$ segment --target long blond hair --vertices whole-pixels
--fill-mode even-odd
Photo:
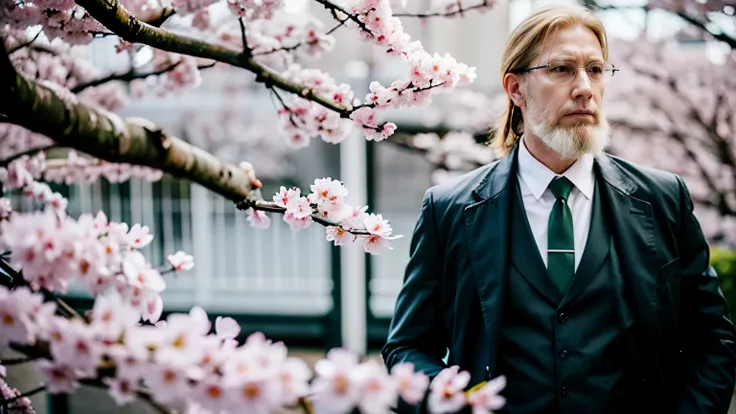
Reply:
[[[565,4],[548,6],[541,8],[528,17],[517,26],[511,34],[506,44],[501,67],[501,78],[502,82],[505,75],[513,70],[528,67],[535,58],[541,53],[543,42],[561,28],[577,25],[581,25],[590,29],[596,36],[600,42],[604,59],[608,60],[608,45],[606,31],[601,21],[588,9],[580,5]],[[517,142],[523,131],[523,121],[521,109],[508,97],[507,107],[495,126],[491,138],[491,144],[498,156],[503,156],[509,153]]]

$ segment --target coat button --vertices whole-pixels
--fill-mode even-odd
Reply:
[[[560,393],[562,396],[566,396],[568,393],[569,388],[567,384],[561,386]]]
[[[558,319],[560,321],[558,322],[565,323],[568,321],[568,317],[566,313],[562,312],[561,311],[558,315]]]
[[[560,353],[560,358],[562,359],[566,359],[568,356],[568,351],[566,350],[562,350]]]

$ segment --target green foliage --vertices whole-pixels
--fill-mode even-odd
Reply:
[[[732,321],[736,321],[736,250],[717,247],[713,247],[711,250],[710,262],[718,274],[721,288],[728,303]]]

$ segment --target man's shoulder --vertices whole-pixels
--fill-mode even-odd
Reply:
[[[427,190],[435,204],[446,206],[455,204],[464,205],[472,200],[472,193],[480,184],[485,179],[490,175],[499,161],[495,161],[470,171],[446,180],[440,184],[434,185]]]
[[[636,163],[614,155],[607,154],[606,156],[617,168],[621,174],[635,185],[633,195],[646,201],[653,202],[662,201],[665,199],[678,202],[681,194],[682,187],[684,183],[678,175],[672,172]]]

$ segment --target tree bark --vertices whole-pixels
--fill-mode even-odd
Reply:
[[[165,132],[147,120],[138,118],[125,118],[100,108],[96,108],[80,103],[72,93],[60,87],[47,86],[29,81],[15,71],[2,41],[0,41],[0,115],[0,121],[13,123],[49,137],[59,144],[111,162],[125,163],[148,166],[197,183],[237,203],[248,198],[250,191],[261,185],[251,171],[222,161],[213,155]]]

